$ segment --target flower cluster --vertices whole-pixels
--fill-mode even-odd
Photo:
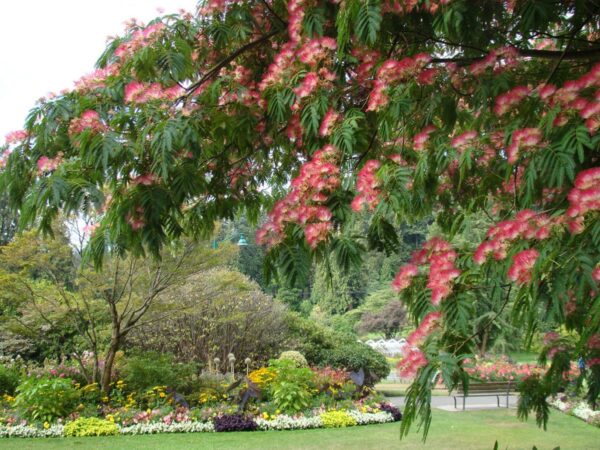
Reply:
[[[439,323],[442,317],[442,313],[438,311],[434,312],[431,312],[426,315],[420,323],[416,330],[409,335],[407,339],[408,344],[415,346],[421,344],[425,339]]]
[[[161,21],[145,28],[137,30],[133,32],[130,39],[120,44],[115,50],[114,55],[121,60],[125,59],[131,56],[141,48],[150,45],[160,38],[161,32],[165,29],[165,25]]]
[[[519,104],[523,99],[528,97],[532,90],[527,86],[518,86],[496,97],[496,98],[493,110],[496,115],[501,116],[505,114],[515,106]]]
[[[120,428],[120,434],[125,435],[155,434],[158,433],[181,433],[204,432],[213,432],[215,431],[213,422],[199,422],[191,421],[189,422],[174,423],[168,424],[159,422],[149,423],[141,423]]]
[[[352,209],[357,212],[362,211],[363,205],[367,205],[370,211],[376,207],[380,200],[379,194],[380,196],[379,182],[376,177],[376,173],[380,166],[380,162],[376,160],[368,160],[359,172],[357,176],[357,194],[351,204]]]
[[[324,137],[330,135],[335,124],[340,118],[340,114],[336,112],[333,108],[330,108],[324,116],[322,122],[320,126],[319,132],[320,136]]]
[[[399,271],[395,277],[392,283],[392,288],[398,292],[400,292],[405,289],[409,287],[412,281],[412,278],[418,275],[418,266],[414,264],[410,263],[401,267]]]
[[[38,159],[37,164],[38,170],[38,174],[49,172],[56,170],[62,161],[63,153],[59,152],[56,157],[52,158],[48,158],[47,156],[42,156]]]
[[[570,414],[596,426],[600,426],[600,411],[596,411],[585,401],[571,401],[565,396],[561,396],[550,399],[549,404],[554,407],[565,413]]]
[[[531,280],[531,272],[539,255],[538,251],[534,249],[528,249],[517,253],[513,257],[513,262],[508,271],[508,277],[510,280],[519,284],[528,284]]]
[[[510,46],[506,46],[491,50],[486,57],[471,64],[468,68],[469,73],[474,76],[478,76],[484,74],[488,69],[492,69],[493,73],[505,68],[517,64],[518,50],[514,47]]]
[[[452,290],[452,281],[460,275],[460,270],[458,270],[454,264],[457,254],[451,247],[449,243],[438,237],[434,237],[425,243],[422,249],[413,253],[412,259],[410,263],[402,267],[396,276],[392,285],[396,291],[400,291],[410,286],[411,279],[418,274],[418,266],[422,265],[429,264],[429,273],[427,287],[431,289],[432,295],[431,300],[433,305],[438,305],[441,301],[449,296]]]
[[[516,163],[518,159],[520,150],[536,147],[542,140],[542,132],[537,128],[524,128],[513,131],[511,143],[507,149],[508,162],[512,164]]]
[[[585,124],[590,133],[594,133],[600,126],[600,94],[596,91],[592,99],[582,95],[585,90],[591,87],[596,87],[600,86],[600,64],[596,64],[591,70],[575,80],[566,81],[560,89],[550,84],[539,85],[538,92],[541,100],[551,106],[559,105],[561,108],[561,112],[555,119],[553,123],[556,126],[561,126],[567,123],[568,119],[567,113],[570,111],[576,111],[582,119],[585,119]]]
[[[517,213],[514,220],[508,220],[500,222],[489,229],[487,233],[487,240],[480,244],[474,254],[473,259],[478,264],[483,264],[491,253],[497,261],[503,260],[506,258],[509,245],[513,242],[519,239],[531,239],[542,240],[547,239],[550,235],[552,228],[560,224],[560,220],[554,219],[544,214],[536,212],[532,210],[526,209]]]
[[[130,103],[145,103],[154,100],[174,100],[181,96],[184,92],[184,89],[178,85],[175,85],[168,88],[163,87],[160,83],[148,83],[133,81],[126,85],[124,89],[124,101]]]
[[[301,62],[315,68],[319,62],[324,60],[329,56],[331,51],[336,50],[337,46],[335,39],[328,37],[321,37],[321,38],[309,40],[297,51],[296,55]]]
[[[367,111],[377,111],[386,106],[389,100],[387,94],[387,90],[391,84],[404,81],[420,74],[426,64],[431,61],[431,57],[426,54],[418,54],[413,57],[407,57],[400,60],[389,59],[383,62],[377,72],[373,87],[368,99]]]
[[[98,133],[105,131],[107,128],[105,124],[101,120],[99,113],[93,110],[87,110],[82,113],[80,117],[72,119],[69,126],[69,135],[73,135],[81,133],[86,130],[91,130],[91,132]]]
[[[270,213],[267,222],[256,232],[256,242],[270,246],[276,245],[282,241],[286,224],[295,223],[304,227],[305,237],[309,245],[314,248],[321,242],[326,240],[332,228],[331,219],[333,213],[323,204],[328,198],[328,194],[340,185],[339,168],[336,164],[338,157],[338,151],[330,144],[315,152],[310,162],[304,163],[300,170],[300,174],[291,182],[291,189],[285,198],[277,202]]]
[[[87,92],[105,87],[105,82],[108,77],[116,75],[118,72],[118,67],[115,63],[104,68],[100,68],[90,73],[85,75],[75,82],[75,89],[80,92]]]
[[[453,138],[451,142],[451,146],[457,150],[461,151],[470,145],[477,137],[477,132],[472,130],[471,131],[467,131]]]
[[[568,197],[570,206],[566,213],[569,217],[574,218],[585,214],[590,211],[596,211],[600,210],[600,167],[595,167],[583,171],[577,174],[574,184],[574,188],[569,192]]]
[[[473,379],[479,381],[517,381],[532,375],[543,375],[545,371],[543,368],[532,364],[518,364],[510,363],[505,357],[496,359],[479,361],[465,360],[465,372]]]
[[[394,0],[385,0],[382,5],[382,11],[404,15],[404,14],[408,14],[419,9],[424,12],[427,12],[431,14],[435,14],[441,6],[448,4],[451,0],[430,0],[426,2],[420,2],[416,0],[406,0],[402,1]]]
[[[29,134],[27,131],[23,130],[18,130],[10,132],[9,133],[5,135],[5,145],[9,145],[17,143],[23,141],[28,138]]]
[[[426,144],[429,139],[431,133],[433,133],[437,128],[433,125],[428,125],[422,130],[414,136],[413,141],[413,147],[415,151],[420,151],[424,149]]]
[[[397,367],[399,376],[403,378],[411,378],[415,376],[419,369],[427,365],[428,361],[424,353],[417,347],[406,346],[404,351],[403,358],[398,362]]]

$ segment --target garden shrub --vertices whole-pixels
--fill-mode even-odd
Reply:
[[[351,341],[339,345],[332,349],[322,350],[321,363],[324,365],[329,365],[336,368],[343,368],[349,371],[358,371],[362,368],[365,373],[365,384],[371,386],[389,374],[390,368],[385,356],[375,351],[365,344]]]
[[[76,409],[79,399],[79,392],[75,387],[71,379],[67,378],[48,378],[44,377],[40,378],[30,377],[25,380],[16,388],[17,396],[15,401],[15,405],[27,418],[39,421],[43,421],[52,422],[58,418],[65,417]]]
[[[306,358],[300,352],[291,350],[293,351],[285,351],[280,354],[279,360],[289,360],[295,363],[296,367],[309,367]]]
[[[330,366],[337,369],[345,369],[351,371],[357,371],[363,368],[366,375],[366,384],[370,386],[374,384],[380,379],[385,377],[390,373],[390,368],[384,356],[362,343],[356,342],[355,337],[328,329],[296,314],[291,313],[285,318],[288,329],[288,347],[295,349],[303,354],[310,366]]]
[[[0,365],[0,394],[6,394],[13,395],[18,385],[19,385],[21,376],[19,371],[17,368],[9,367],[4,365]]]
[[[269,392],[274,404],[281,410],[287,413],[295,413],[309,407],[312,396],[311,390],[314,390],[314,384],[315,376],[312,370],[305,368],[297,367],[293,361],[285,359],[271,360],[269,369],[275,372],[276,376],[270,384]]]
[[[84,436],[98,436],[119,435],[119,428],[115,423],[108,420],[92,417],[87,418],[81,417],[69,423],[64,426],[64,432],[65,436],[83,437]]]
[[[322,423],[325,428],[339,428],[343,427],[354,426],[357,424],[356,419],[351,416],[345,411],[329,411],[321,414],[320,416]]]
[[[394,421],[400,421],[402,418],[402,414],[398,408],[391,404],[390,403],[382,402],[379,406],[379,407],[382,411],[390,413],[392,416]]]
[[[227,414],[223,414],[225,415],[218,416],[213,419],[214,427],[216,432],[237,431],[255,431],[258,427],[256,423],[253,419],[247,417],[242,414],[235,414],[231,415]]]
[[[174,389],[179,392],[189,392],[193,389],[194,377],[196,370],[194,364],[189,364],[175,363],[173,355],[166,353],[150,352],[146,352],[127,357],[123,369],[123,377],[129,389],[140,392],[150,389],[156,386],[167,386]]]

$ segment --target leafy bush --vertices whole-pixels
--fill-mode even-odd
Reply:
[[[351,416],[345,411],[328,411],[320,415],[321,420],[325,428],[339,428],[343,427],[354,426],[357,424],[356,419]]]
[[[18,394],[15,402],[15,406],[22,411],[25,416],[34,420],[51,422],[58,418],[65,417],[76,409],[79,398],[79,392],[75,387],[71,379],[65,378],[40,378],[30,377],[21,383],[16,390]]]
[[[232,415],[224,414],[225,415],[218,416],[213,419],[214,427],[216,432],[235,431],[254,431],[258,428],[256,422],[252,419],[247,417],[242,414],[236,414]]]
[[[113,422],[95,417],[83,418],[83,417],[64,425],[64,432],[65,436],[73,436],[77,437],[88,436],[102,436],[115,435],[119,434],[119,427]]]
[[[123,371],[123,376],[129,388],[136,391],[144,391],[156,386],[167,386],[181,392],[190,392],[193,386],[196,369],[194,364],[186,364],[176,363],[171,354],[163,354],[156,352],[147,352],[127,357]]]
[[[287,346],[297,350],[305,356],[309,364],[315,366],[330,366],[337,369],[345,369],[351,371],[357,371],[363,368],[365,372],[367,385],[372,385],[389,374],[390,369],[385,357],[366,345],[355,341],[355,337],[346,334],[338,333],[317,324],[296,314],[291,313],[287,315],[288,337]]]
[[[394,421],[400,421],[402,418],[402,414],[399,409],[389,403],[383,402],[379,404],[379,409],[383,410],[382,411],[390,413],[392,416]]]
[[[274,404],[281,410],[287,413],[294,413],[305,409],[309,406],[312,395],[311,391],[314,389],[314,383],[315,375],[310,369],[296,367],[294,362],[290,360],[284,359],[271,361],[269,369],[277,373],[274,379],[270,384],[270,394]]]
[[[336,368],[343,368],[349,371],[358,371],[362,368],[365,373],[365,384],[369,386],[373,385],[382,378],[386,377],[390,371],[389,365],[385,357],[368,346],[359,342],[346,342],[332,349],[322,351],[321,362],[324,365],[329,365]]]
[[[285,351],[280,354],[279,360],[289,360],[294,362],[297,367],[309,367],[306,358],[300,352],[291,350],[293,351]]]
[[[13,395],[16,389],[19,384],[21,378],[20,373],[16,368],[0,365],[0,394],[6,394]]]

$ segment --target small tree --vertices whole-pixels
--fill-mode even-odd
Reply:
[[[71,327],[79,338],[85,340],[85,344],[77,347],[92,350],[94,357],[94,363],[90,373],[79,357],[80,352],[75,351],[71,354],[78,359],[89,380],[98,381],[103,391],[108,391],[112,378],[115,358],[129,333],[143,324],[147,313],[160,295],[170,288],[180,285],[193,275],[228,262],[237,250],[234,245],[222,245],[215,251],[206,244],[178,243],[164,248],[160,260],[137,258],[133,256],[105,258],[100,272],[89,266],[83,266],[75,273],[72,250],[66,242],[39,238],[32,231],[19,237],[3,248],[0,254],[0,264],[13,271],[12,277],[0,277],[6,285],[21,289],[26,295],[20,296],[20,302],[10,320],[14,324],[10,330],[35,338],[44,337],[42,331],[60,324],[61,328]],[[65,273],[70,262],[74,279],[65,279]],[[160,317],[163,321],[173,311],[163,310]],[[72,351],[78,348],[63,345],[62,350]]]
[[[400,301],[394,300],[389,303],[379,310],[374,312],[368,311],[364,312],[357,326],[358,333],[371,333],[369,332],[383,333],[387,340],[398,334],[402,326],[406,325],[407,321],[407,313],[405,308]]]

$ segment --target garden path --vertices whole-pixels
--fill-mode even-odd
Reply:
[[[493,409],[498,409],[496,399],[495,397],[468,397],[466,404],[466,411]],[[457,399],[458,408],[454,409],[454,401],[452,396],[432,396],[431,402],[432,407],[446,411],[457,412],[462,411],[462,399]],[[396,406],[403,408],[405,400],[405,396],[400,396],[398,397],[388,397],[389,401]],[[518,399],[517,395],[511,395],[509,398],[509,408],[516,408]],[[501,397],[501,407],[505,406],[505,399]]]

